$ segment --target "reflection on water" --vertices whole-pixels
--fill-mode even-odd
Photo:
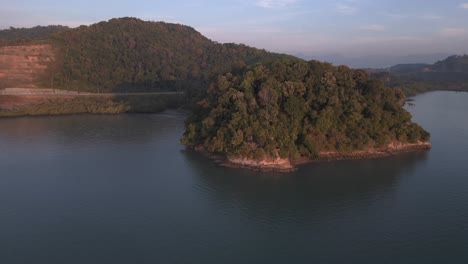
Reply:
[[[183,114],[174,111],[159,115],[114,115],[110,116],[100,115],[79,115],[44,117],[33,117],[11,118],[1,120],[0,125],[0,136],[4,139],[9,139],[12,141],[24,141],[32,139],[47,139],[54,140],[58,142],[65,142],[81,144],[98,140],[107,140],[111,143],[134,142],[144,142],[153,138],[156,130],[158,135],[163,137],[165,133],[173,133],[172,125],[178,124],[186,117]],[[164,118],[164,123],[160,122]]]
[[[245,169],[226,169],[219,165],[211,164],[208,174],[206,163],[211,162],[209,158],[192,151],[183,151],[185,156],[195,170],[200,188],[210,196],[209,200],[216,201],[218,207],[222,208],[232,203],[238,203],[244,213],[254,216],[260,214],[264,217],[275,219],[294,217],[306,221],[328,212],[330,206],[338,210],[348,207],[366,207],[375,200],[390,196],[398,186],[401,177],[409,177],[414,168],[419,164],[427,160],[427,151],[408,153],[391,157],[369,160],[362,160],[331,162],[319,162],[301,166],[299,170],[290,174],[253,172]],[[266,213],[271,215],[265,216]]]

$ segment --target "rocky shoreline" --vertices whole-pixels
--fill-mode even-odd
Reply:
[[[392,143],[388,144],[385,148],[377,149],[361,150],[344,153],[335,151],[328,151],[320,152],[319,155],[320,156],[319,160],[329,161],[338,160],[368,159],[372,158],[376,158],[385,157],[402,153],[410,152],[420,150],[429,150],[432,146],[430,142],[418,142],[416,143]]]
[[[275,159],[255,160],[241,157],[223,157],[220,155],[209,155],[210,157],[219,161],[222,159],[220,163],[224,166],[234,168],[244,168],[251,169],[255,171],[261,171],[265,172],[269,171],[284,172],[289,172],[297,170],[297,165],[315,162],[326,161],[348,160],[380,158],[403,153],[421,150],[429,150],[432,146],[430,142],[404,143],[395,142],[388,144],[385,148],[375,149],[361,150],[349,152],[325,151],[320,152],[318,159],[301,158],[293,160],[277,158]],[[206,152],[205,148],[197,147],[196,151]]]
[[[223,165],[230,167],[238,167],[252,169],[258,171],[273,171],[288,172],[296,170],[295,165],[288,159],[281,159],[281,158],[261,160],[259,161],[250,159],[242,158],[238,158],[228,157],[226,161]]]

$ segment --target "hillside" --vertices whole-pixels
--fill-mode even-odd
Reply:
[[[168,91],[193,89],[205,85],[210,78],[224,72],[233,71],[254,63],[292,57],[268,52],[240,44],[219,44],[208,39],[191,27],[161,22],[148,22],[133,18],[120,18],[61,32],[53,37],[52,42],[57,49],[57,62],[50,70],[44,82],[51,83],[46,79],[53,75],[53,82],[57,87],[72,90],[99,92],[150,91]]]
[[[401,91],[384,87],[381,82],[371,78],[362,70],[353,70],[344,66],[336,67],[329,64],[317,62],[277,61],[256,66],[238,74],[226,74],[210,85],[207,97],[200,101],[186,125],[186,131],[182,142],[190,147],[225,154],[231,162],[248,166],[276,166],[289,168],[288,164],[301,159],[311,159],[353,157],[359,154],[365,156],[381,153],[392,152],[397,145],[399,149],[428,146],[429,133],[416,124],[411,122],[411,115],[402,108],[405,98]]]
[[[86,100],[81,98],[75,102],[87,101],[90,106],[85,109],[73,108],[80,113],[139,112],[149,112],[164,109],[160,106],[173,106],[189,103],[205,93],[209,81],[222,73],[240,71],[249,65],[262,62],[286,59],[300,60],[291,56],[273,53],[239,44],[222,44],[211,41],[191,27],[161,22],[150,22],[132,18],[120,18],[72,29],[60,26],[38,27],[27,29],[11,29],[0,31],[0,89],[9,87],[32,88],[36,87],[95,93],[185,92],[185,100],[181,100],[179,94],[175,100],[168,97],[157,97],[154,101],[138,96],[111,99],[107,97],[101,101],[116,103],[119,107],[113,107],[111,112],[103,102],[100,108],[100,100]],[[1,95],[0,109],[7,110],[9,115],[35,114],[42,113],[56,114],[73,112],[72,107],[62,103],[62,99],[53,95],[49,99],[42,96],[34,96],[26,100],[20,95]]]
[[[202,89],[212,77],[225,72],[238,70],[255,63],[293,57],[286,55],[277,54],[239,44],[222,44],[211,41],[191,27],[161,22],[149,22],[134,18],[119,18],[87,26],[82,26],[72,29],[60,26],[38,27],[30,29],[11,29],[0,31],[0,45],[4,47],[14,42],[16,47],[12,49],[21,56],[17,51],[28,50],[30,45],[40,43],[50,45],[47,54],[53,51],[52,62],[47,64],[47,70],[40,75],[32,68],[24,68],[24,63],[18,60],[25,72],[34,72],[34,77],[26,76],[24,82],[30,81],[27,87],[36,86],[90,92],[134,92],[181,91]]]

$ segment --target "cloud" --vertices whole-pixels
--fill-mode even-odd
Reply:
[[[297,2],[299,1],[297,0],[261,0],[256,2],[256,6],[264,8],[275,9],[277,9],[284,8]]]
[[[361,28],[362,30],[375,31],[383,31],[385,30],[385,26],[381,25],[373,24],[375,25],[371,25],[363,26]]]
[[[340,4],[336,5],[336,11],[343,14],[350,15],[357,13],[358,9],[355,7],[349,5],[343,4]]]
[[[468,9],[468,3],[462,3],[461,5],[460,3],[460,8],[464,9]]]
[[[439,31],[439,35],[446,37],[457,37],[464,36],[468,34],[468,32],[466,29],[462,28],[444,28]]]

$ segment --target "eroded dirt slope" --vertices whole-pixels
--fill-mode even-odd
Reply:
[[[54,54],[51,45],[29,45],[27,46],[8,46],[0,47],[0,88],[13,87],[32,88],[36,87],[35,82],[39,75],[44,73],[47,68],[47,64],[54,59]]]

